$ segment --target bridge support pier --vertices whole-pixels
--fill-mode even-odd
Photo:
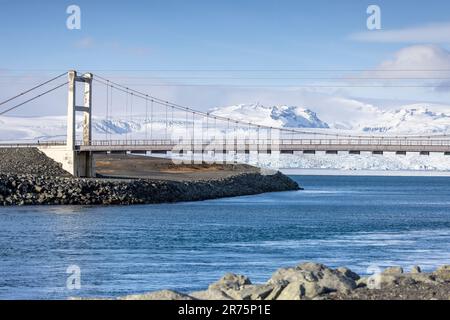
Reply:
[[[88,178],[96,176],[94,154],[91,152],[82,151],[84,152],[67,150],[66,146],[42,146],[38,149],[50,158],[61,164],[63,169],[71,174],[76,177],[86,177]]]
[[[95,165],[94,154],[90,152],[75,152],[75,158],[76,156],[75,165],[75,173],[74,175],[78,177],[84,177],[91,178],[96,176],[95,169]]]

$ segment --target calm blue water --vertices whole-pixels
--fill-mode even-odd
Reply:
[[[296,264],[306,260],[322,262],[331,266],[348,266],[358,272],[365,273],[368,266],[400,265],[407,267],[417,263],[428,269],[450,262],[450,177],[408,177],[306,176],[294,177],[305,187],[306,191],[267,194],[202,202],[128,207],[46,207],[0,208],[0,298],[66,298],[70,296],[114,296],[169,288],[188,292],[204,288],[228,271],[249,275],[254,282],[265,282],[277,268]],[[74,264],[81,268],[81,290],[66,290],[66,267]]]

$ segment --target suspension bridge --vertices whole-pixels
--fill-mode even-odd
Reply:
[[[8,114],[62,88],[67,88],[67,130],[66,139],[62,141],[57,140],[25,142],[0,142],[0,148],[19,148],[36,147],[53,159],[61,163],[64,169],[78,177],[95,177],[94,155],[100,153],[149,153],[173,155],[189,157],[193,160],[200,155],[200,161],[204,161],[204,156],[214,154],[231,155],[260,153],[271,154],[314,154],[319,151],[329,154],[370,152],[376,156],[390,151],[402,156],[410,151],[428,156],[432,151],[450,155],[450,140],[445,135],[435,136],[426,136],[350,135],[302,129],[273,127],[239,119],[225,117],[170,102],[115,82],[99,75],[70,71],[52,78],[6,100],[0,102],[0,116]],[[139,117],[144,117],[139,137],[134,136],[132,128],[125,128],[119,139],[108,126],[117,122],[117,114],[123,113],[123,118],[131,125],[137,116],[136,109],[140,110]],[[104,92],[103,113],[96,122],[103,124],[102,133],[93,134],[93,92]],[[82,117],[81,128],[76,120],[79,113]],[[83,99],[78,100],[80,87]],[[76,134],[79,126],[82,134]],[[31,94],[35,94],[30,98],[24,98]],[[235,156],[231,161],[237,161]]]

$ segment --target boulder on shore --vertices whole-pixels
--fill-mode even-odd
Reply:
[[[117,298],[120,300],[194,300],[194,298],[188,295],[180,293],[175,291],[169,290],[162,290],[160,291],[153,292],[142,294],[128,295],[123,297]]]
[[[138,295],[131,295],[119,298],[123,299],[160,300],[190,300],[194,299],[203,300],[296,300],[329,299],[343,300],[354,299],[450,299],[450,266],[443,266],[431,273],[423,273],[418,266],[414,268],[408,273],[404,273],[401,267],[391,267],[380,273],[369,277],[361,277],[349,269],[344,267],[333,269],[318,263],[306,262],[290,268],[282,268],[276,271],[266,283],[253,284],[247,276],[229,273],[210,285],[207,290],[194,292],[187,294],[166,290]]]
[[[337,270],[331,269],[322,264],[308,262],[299,265],[293,268],[285,268],[277,270],[268,282],[274,284],[282,282],[286,282],[289,283],[276,299],[283,300],[290,300],[311,299],[323,294],[331,292],[347,292],[357,287],[352,270],[347,270],[347,275]]]

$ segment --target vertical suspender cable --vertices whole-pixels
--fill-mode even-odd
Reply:
[[[187,140],[189,134],[188,125],[188,110],[186,107],[185,115],[186,119],[185,120],[185,128],[186,132],[185,133],[186,135],[185,136]]]
[[[174,132],[174,108],[175,107],[171,106],[171,126],[170,130],[171,134],[171,139],[169,140],[173,140]]]
[[[108,131],[109,125],[109,118],[108,120],[109,112],[109,80],[106,86],[106,120],[104,125],[105,135],[105,140],[108,140],[108,135],[109,129]]]
[[[126,95],[125,108],[125,119],[128,119],[128,88],[126,88],[125,97]],[[129,129],[126,125],[126,131],[125,129],[126,137],[126,141],[128,141],[128,131]]]
[[[145,123],[144,121],[145,125],[145,140],[148,140],[148,95],[146,95],[145,104]]]
[[[251,128],[251,124],[249,121],[248,126],[247,135],[249,147],[249,153],[250,151],[250,146],[251,130],[252,130]]]
[[[165,138],[163,139],[167,140],[168,138],[168,102],[166,102],[165,107]]]
[[[110,101],[111,105],[110,106],[110,117],[112,123],[113,121],[113,105],[114,107],[113,102],[113,88],[115,87],[111,86],[111,90],[110,92],[111,96]],[[110,141],[112,138],[112,133],[114,132],[110,131]]]
[[[258,152],[259,155],[259,130],[260,126],[258,124],[257,135],[257,140],[256,145],[258,148],[257,150]]]
[[[268,136],[269,140],[269,146],[271,149],[272,143],[272,127],[271,127],[267,130],[269,130],[269,138]]]
[[[214,151],[214,160],[218,159],[216,158],[217,146],[217,142],[218,140],[216,136],[217,132],[217,118],[218,117],[214,116],[214,134],[213,136],[215,148]]]
[[[233,140],[234,150],[234,162],[237,163],[237,155],[238,147],[237,134],[237,127],[238,123],[236,120],[234,128]]]
[[[150,128],[150,140],[152,140],[153,136],[153,121],[154,117],[153,119],[154,107],[154,101],[155,100],[151,99],[151,111]]]
[[[204,143],[203,145],[204,137],[203,122],[203,118],[201,118],[201,124],[200,122],[201,128],[201,145],[200,149],[201,151],[201,155],[202,165],[204,161],[204,147],[203,149]]]
[[[195,112],[192,112],[192,148],[193,146],[192,150],[194,151],[195,139],[195,128],[194,130],[195,124],[195,117],[194,119]]]
[[[133,140],[133,92],[131,92],[130,101],[130,140]]]
[[[206,122],[206,137],[207,141],[210,141],[209,136],[209,113],[207,113]]]
[[[216,140],[217,125],[217,117],[214,117],[214,131],[215,129],[214,134],[214,139]]]
[[[225,138],[226,136],[226,153],[227,151],[226,156],[227,161],[228,159],[228,153],[230,134],[230,120],[231,119],[227,118],[227,126],[226,133]]]

